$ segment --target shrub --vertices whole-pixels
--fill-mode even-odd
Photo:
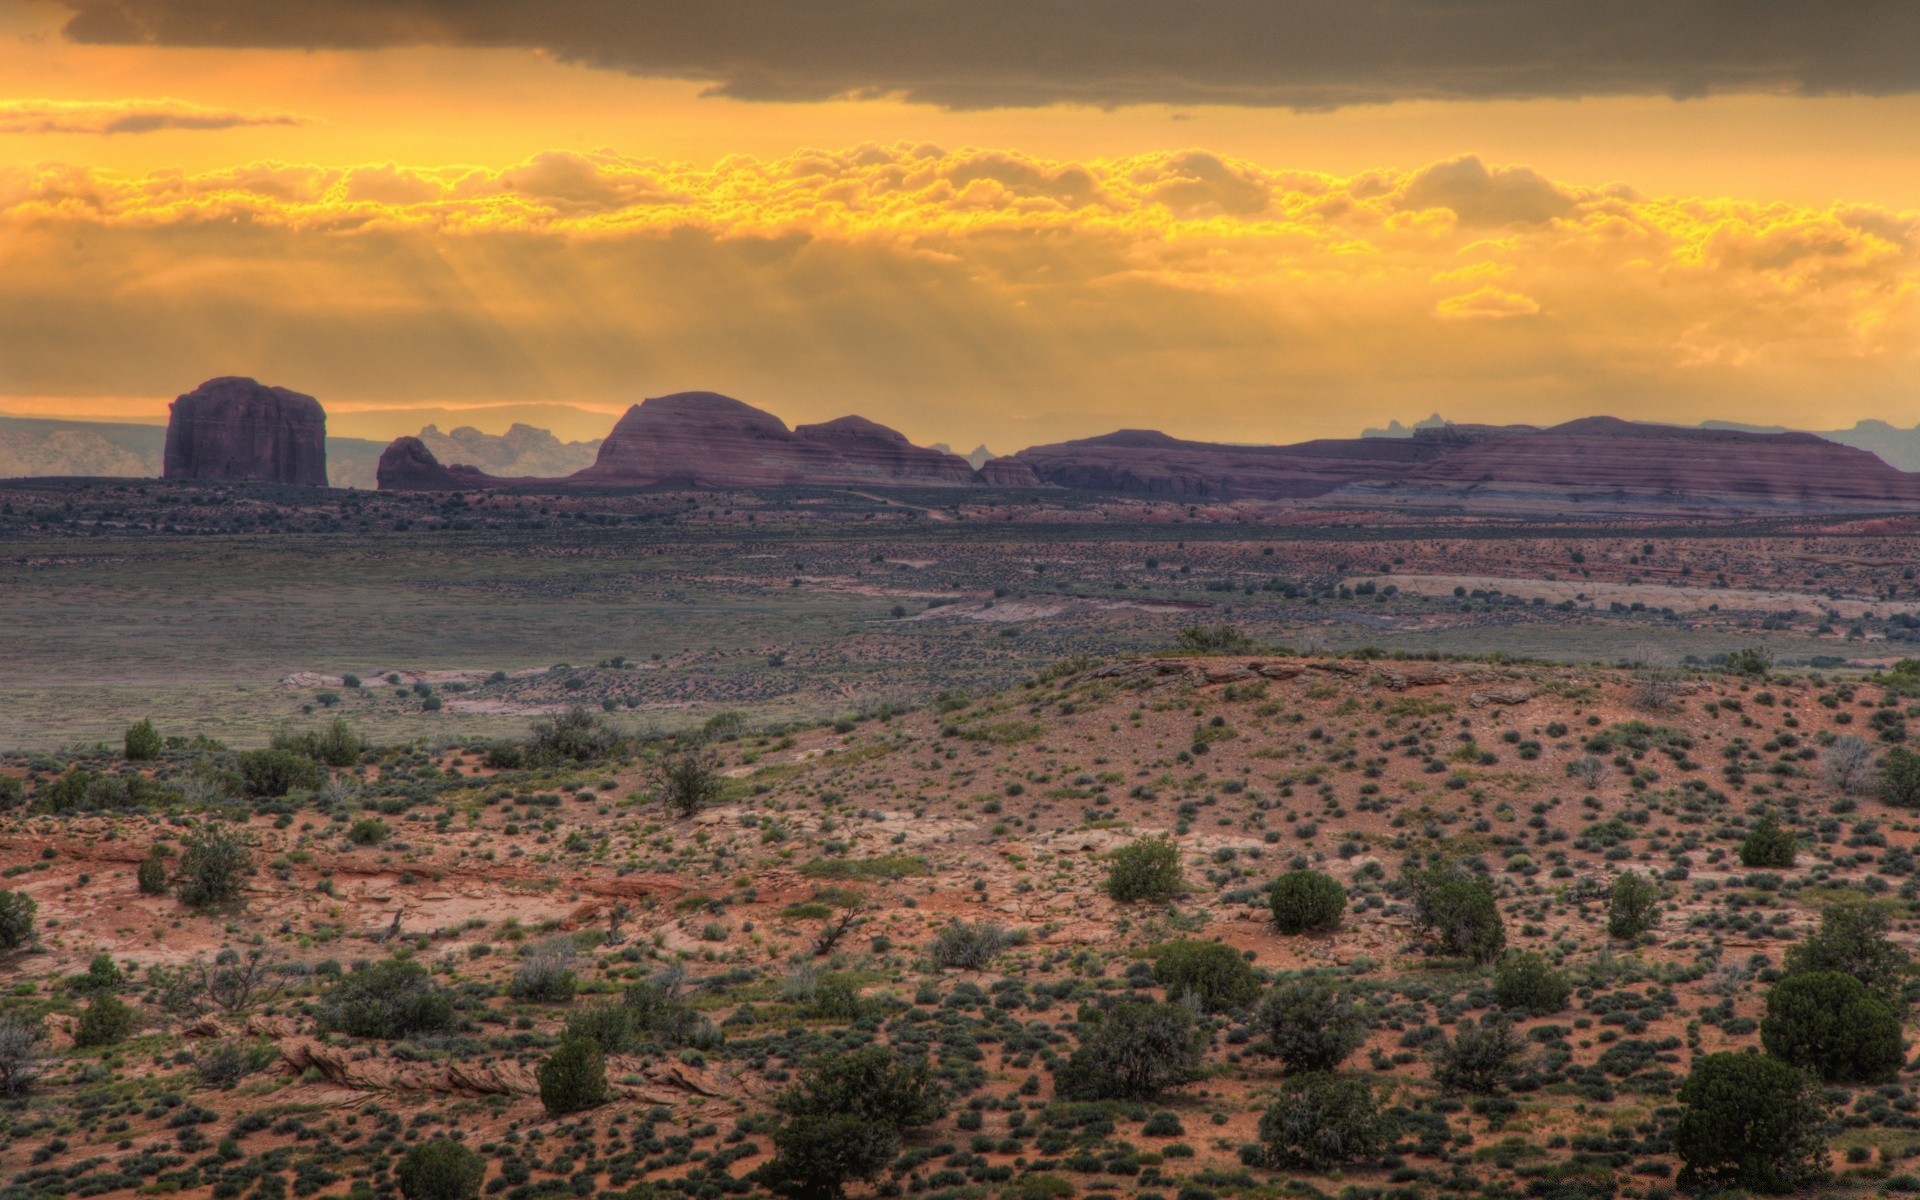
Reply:
[[[509,742],[496,742],[489,745],[484,752],[483,763],[487,768],[497,770],[516,770],[524,765],[524,753],[519,745]]]
[[[624,996],[624,1006],[630,1014],[637,1034],[664,1047],[673,1048],[699,1043],[711,1034],[711,1025],[690,1005],[675,998],[668,989],[653,981],[642,981],[629,987]]]
[[[588,1006],[573,1013],[568,1017],[562,1041],[592,1041],[606,1055],[628,1053],[639,1049],[644,1041],[633,1011],[624,1005],[603,1003]]]
[[[1658,919],[1659,886],[1637,872],[1629,871],[1618,878],[1613,886],[1609,910],[1608,930],[1611,937],[1629,940],[1650,929]]]
[[[689,750],[661,755],[652,768],[655,790],[662,803],[674,814],[689,819],[706,806],[720,799],[724,792],[725,780],[719,771],[718,761],[711,753],[698,750]]]
[[[1181,874],[1178,845],[1165,836],[1138,839],[1113,851],[1109,856],[1110,866],[1104,889],[1113,900],[1124,903],[1145,900],[1159,902],[1168,900],[1181,893],[1186,886]]]
[[[1296,870],[1281,876],[1269,886],[1269,902],[1275,926],[1282,934],[1293,935],[1331,931],[1339,925],[1348,902],[1346,890],[1337,880],[1324,873],[1311,870]]]
[[[13,951],[33,943],[37,903],[23,891],[18,892],[0,889],[0,953]]]
[[[43,1022],[37,1014],[19,1009],[0,1011],[0,1096],[13,1097],[23,1094],[44,1072],[47,1060],[47,1040]]]
[[[532,723],[532,738],[524,757],[534,766],[554,766],[572,763],[594,763],[622,752],[625,748],[623,738],[600,718],[581,707],[575,706],[556,716],[538,719]]]
[[[1781,825],[1770,811],[1759,819],[1739,847],[1739,858],[1744,867],[1783,869],[1793,867],[1797,856],[1797,837]]]
[[[1785,966],[1788,975],[1819,971],[1836,971],[1856,977],[1897,1016],[1904,1016],[1907,1009],[1904,984],[1909,958],[1908,953],[1887,937],[1892,922],[1888,909],[1877,904],[1842,904],[1824,908],[1819,928],[1787,951]]]
[[[1745,1053],[1722,1052],[1698,1058],[1678,1094],[1682,1109],[1673,1127],[1673,1147],[1684,1166],[1677,1182],[1688,1190],[1718,1190],[1742,1187],[1762,1192],[1782,1193],[1802,1190],[1825,1177],[1827,1150],[1822,1132],[1828,1115],[1817,1083],[1781,1060]]]
[[[175,877],[176,892],[182,902],[195,909],[204,909],[233,903],[239,898],[245,878],[253,872],[250,851],[237,835],[212,825],[202,825],[182,838],[181,865]]]
[[[603,1052],[596,1043],[585,1040],[562,1042],[536,1071],[540,1098],[549,1115],[558,1116],[590,1108],[603,1102],[608,1094]]]
[[[1260,997],[1261,984],[1251,965],[1239,951],[1222,943],[1188,939],[1180,939],[1163,944],[1154,951],[1153,977],[1155,984],[1165,989],[1168,999],[1184,1001],[1191,995],[1204,1011],[1211,1013],[1235,1011],[1246,1008]]]
[[[405,1200],[472,1200],[479,1195],[486,1172],[486,1164],[481,1155],[458,1142],[444,1138],[415,1144],[409,1148],[398,1164],[396,1173],[401,1193]]]
[[[1893,1079],[1903,1062],[1901,1023],[1894,1013],[1853,976],[1833,971],[1813,971],[1789,976],[1772,985],[1766,996],[1766,1014],[1760,1025],[1761,1039],[1767,1053],[1832,1083],[1877,1082]]]
[[[20,807],[25,803],[25,787],[20,778],[10,775],[0,774],[0,812]]]
[[[1055,1091],[1060,1095],[1073,1100],[1146,1100],[1197,1076],[1202,1050],[1191,1011],[1180,1005],[1122,1001],[1107,1009],[1088,1013],[1081,1023],[1080,1044],[1067,1061],[1055,1069]]]
[[[1557,1012],[1565,1008],[1571,989],[1569,981],[1540,954],[1529,952],[1507,954],[1495,973],[1494,988],[1497,1003],[1503,1009],[1537,1016]]]
[[[1414,900],[1416,925],[1432,937],[1441,952],[1467,957],[1481,964],[1497,961],[1505,947],[1504,924],[1491,887],[1481,879],[1451,867],[1444,866],[1410,874],[1408,881]]]
[[[166,859],[151,854],[141,860],[137,868],[137,882],[138,892],[143,895],[161,895],[167,891],[167,878]]]
[[[318,1005],[317,1021],[321,1029],[341,1032],[358,1037],[397,1039],[416,1033],[451,1029],[456,1019],[451,997],[431,979],[425,967],[409,960],[386,959],[352,971],[327,991]]]
[[[839,1196],[848,1181],[874,1179],[900,1152],[902,1130],[935,1120],[945,1111],[944,1099],[933,1083],[929,1065],[924,1058],[901,1059],[888,1047],[869,1046],[859,1050],[828,1052],[812,1064],[798,1085],[784,1093],[776,1103],[788,1118],[774,1135],[775,1155],[757,1175],[775,1193],[808,1199]]]
[[[1843,794],[1853,794],[1867,790],[1872,781],[1873,751],[1865,740],[1855,734],[1845,734],[1836,738],[1821,756],[1822,775],[1828,784]]]
[[[389,828],[384,821],[376,817],[365,817],[353,822],[347,832],[347,838],[352,844],[363,846],[373,846],[384,842],[389,834]]]
[[[109,1045],[122,1041],[131,1034],[135,1024],[135,1012],[110,992],[96,996],[81,1014],[74,1029],[74,1047],[81,1048]]]
[[[1279,1058],[1289,1072],[1304,1073],[1334,1071],[1365,1040],[1368,1022],[1351,995],[1322,980],[1301,979],[1281,983],[1271,990],[1256,1011],[1252,1024],[1266,1035],[1258,1050]]]
[[[1732,651],[1727,655],[1726,668],[1729,672],[1751,678],[1763,678],[1773,669],[1773,656],[1771,650],[1763,646],[1755,646]]]
[[[558,1002],[572,999],[577,986],[577,979],[571,965],[575,956],[575,946],[567,937],[554,937],[530,948],[510,982],[509,992],[516,999],[538,1002]]]
[[[1518,1061],[1524,1049],[1524,1043],[1509,1021],[1488,1015],[1476,1025],[1461,1021],[1454,1038],[1440,1042],[1432,1052],[1432,1077],[1445,1088],[1479,1094],[1492,1094],[1504,1087],[1518,1074]]]
[[[144,718],[124,731],[124,754],[126,759],[133,762],[150,761],[158,758],[163,750],[163,740],[153,725],[150,718]]]
[[[936,968],[982,970],[1013,943],[1012,935],[1000,924],[984,921],[976,923],[956,919],[941,930],[928,946],[928,956]]]
[[[1195,653],[1224,654],[1251,652],[1256,646],[1255,641],[1230,624],[1223,623],[1214,625],[1194,625],[1181,630],[1177,638],[1176,646],[1179,650]]]
[[[1323,1170],[1334,1165],[1375,1158],[1382,1152],[1390,1133],[1390,1123],[1381,1111],[1373,1086],[1363,1080],[1338,1078],[1325,1074],[1313,1074],[1286,1079],[1278,1099],[1264,1112],[1259,1125],[1259,1137],[1268,1167]]]
[[[232,1041],[224,1041],[202,1049],[196,1057],[194,1065],[195,1073],[204,1086],[231,1089],[243,1079],[278,1060],[278,1052],[272,1044],[247,1045]]]
[[[313,738],[311,756],[325,765],[338,768],[350,766],[357,762],[366,744],[351,724],[343,718],[336,717],[326,728]]]
[[[241,752],[236,759],[246,794],[261,798],[276,798],[284,796],[297,788],[311,790],[319,788],[326,780],[325,772],[313,759],[289,749],[272,747],[264,749]]]
[[[1892,806],[1904,808],[1920,808],[1920,754],[1897,746],[1887,753],[1882,767],[1879,792],[1882,801]]]

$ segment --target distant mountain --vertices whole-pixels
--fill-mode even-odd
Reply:
[[[1889,464],[1904,471],[1920,471],[1920,425],[1905,430],[1880,419],[1859,420],[1850,430],[1810,431],[1824,439],[1873,453]],[[1701,428],[1738,430],[1748,432],[1784,432],[1785,426],[1756,426],[1730,422],[1709,421],[1702,423]]]
[[[1451,423],[1437,413],[1408,427],[1395,420],[1391,420],[1385,429],[1375,428],[1365,428],[1360,435],[1363,439],[1382,438],[1411,438],[1419,429],[1444,428]]]
[[[977,471],[988,461],[998,456],[994,455],[983,442],[966,455],[956,455],[967,461],[971,467]],[[947,443],[935,443],[928,448],[944,454],[956,454]]]
[[[596,438],[589,441],[563,442],[549,431],[515,422],[504,435],[490,435],[465,425],[443,434],[436,425],[426,425],[417,436],[424,446],[438,461],[450,465],[468,465],[495,476],[557,477],[572,474],[593,464],[604,439]]]

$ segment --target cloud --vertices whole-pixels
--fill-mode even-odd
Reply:
[[[224,47],[357,48],[410,45],[527,48],[609,70],[711,82],[720,94],[768,102],[886,94],[958,108],[1054,104],[1208,103],[1316,108],[1411,99],[1775,92],[1890,95],[1920,88],[1920,6],[1878,0],[1614,0],[1579,5],[1557,0],[1187,0],[809,0],[711,0],[694,6],[674,0],[275,0],[65,0],[74,13],[65,35],[80,42]]]
[[[1524,166],[1463,159],[1342,176],[1281,169],[1196,149],[1075,163],[1004,150],[897,144],[726,159],[709,167],[554,150],[513,166],[248,164],[214,172],[131,175],[57,164],[0,167],[0,394],[172,395],[211,374],[249,373],[336,401],[383,405],[563,401],[609,407],[678,388],[715,387],[808,421],[859,411],[924,438],[1012,445],[1140,425],[1242,441],[1352,432],[1363,400],[1390,412],[1440,409],[1470,419],[1534,420],[1603,411],[1673,420],[1720,416],[1837,423],[1836,408],[1898,414],[1920,369],[1920,214],[1861,205],[1817,207],[1709,196],[1661,197],[1549,178]]]
[[[311,119],[287,113],[245,112],[200,106],[170,99],[133,99],[110,101],[66,101],[22,99],[0,101],[0,134],[137,134],[168,130],[220,130],[243,126],[308,124]]]

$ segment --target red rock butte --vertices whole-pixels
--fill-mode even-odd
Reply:
[[[164,452],[164,479],[277,483],[327,487],[326,413],[315,397],[243,377],[221,377],[209,380],[172,402]]]

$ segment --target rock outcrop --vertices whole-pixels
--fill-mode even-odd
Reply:
[[[377,488],[383,491],[451,491],[496,487],[511,481],[494,477],[465,464],[443,465],[418,437],[404,436],[394,440],[381,454],[376,472]]]
[[[1124,430],[1098,437],[1030,448],[1011,457],[1030,468],[1041,482],[1067,488],[1186,498],[1224,499],[1279,499],[1313,497],[1355,480],[1393,478],[1444,453],[1440,447],[1412,439],[1361,439],[1316,441],[1285,446],[1243,446],[1185,441],[1151,430]]]
[[[1031,466],[1017,458],[1009,456],[988,459],[977,469],[980,482],[989,486],[1023,488],[1044,486],[1042,481]]]
[[[934,483],[964,485],[974,482],[974,469],[960,456],[914,445],[901,433],[862,417],[849,415],[825,423],[796,426],[794,436],[827,448],[839,456],[849,467],[880,482]]]
[[[210,380],[172,402],[164,452],[164,477],[169,479],[260,482],[327,487],[325,411],[312,396],[261,384],[251,378],[223,377]]]

